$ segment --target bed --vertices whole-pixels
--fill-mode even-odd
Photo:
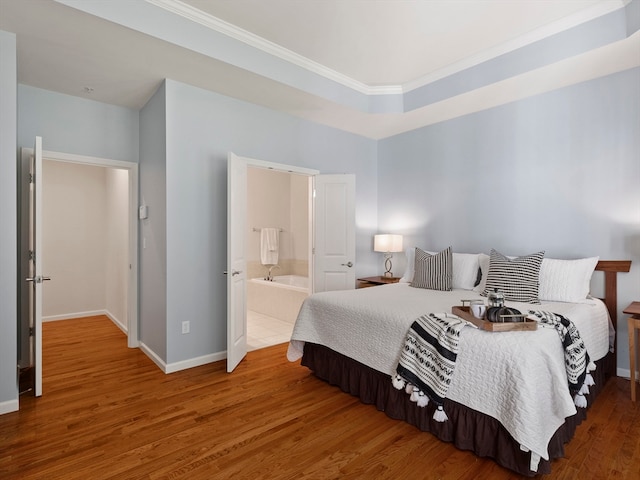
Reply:
[[[550,472],[552,460],[564,455],[564,444],[571,439],[577,426],[586,416],[586,408],[577,407],[575,399],[569,392],[562,344],[555,329],[539,325],[535,331],[490,332],[469,326],[461,331],[455,371],[442,406],[448,418],[443,422],[433,419],[437,405],[432,401],[425,407],[418,407],[404,389],[393,388],[392,382],[410,325],[420,316],[431,313],[448,313],[463,300],[480,299],[495,278],[487,277],[494,258],[485,255],[449,254],[449,262],[454,264],[451,289],[415,288],[416,280],[356,290],[318,293],[309,297],[301,307],[287,352],[290,362],[299,360],[320,378],[361,399],[363,403],[372,404],[392,418],[403,420],[465,450],[470,450],[483,457],[491,457],[501,465],[527,477]],[[538,272],[541,292],[540,304],[508,300],[507,304],[524,312],[531,310],[553,312],[572,319],[596,368],[591,374],[595,383],[584,396],[589,406],[615,368],[615,355],[611,354],[615,339],[616,273],[629,271],[630,262],[599,261],[595,258],[571,264],[540,257]],[[605,272],[605,300],[592,298],[581,290],[588,288],[594,268]],[[582,285],[577,289],[567,283],[571,278]],[[408,272],[415,277],[421,272]],[[500,278],[508,283],[514,279]]]

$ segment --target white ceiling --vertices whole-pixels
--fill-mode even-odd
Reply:
[[[639,34],[473,89],[407,112],[392,109],[385,113],[372,113],[287,79],[289,67],[305,71],[361,95],[381,93],[402,94],[563,30],[624,7],[628,0],[243,0],[111,0],[111,5],[120,4],[122,12],[134,4],[158,14],[156,22],[145,19],[154,28],[143,33],[142,20],[92,11],[101,8],[99,0],[0,0],[0,29],[17,33],[19,83],[137,109],[142,107],[164,78],[170,78],[372,138],[381,138],[454,117],[640,65],[640,38]],[[200,27],[215,28],[254,50],[287,62],[278,74],[266,75],[260,61],[237,63],[179,41],[171,26],[174,20]],[[166,25],[165,34],[156,33],[161,22]]]

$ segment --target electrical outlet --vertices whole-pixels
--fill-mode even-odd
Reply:
[[[182,324],[182,334],[188,334],[190,331],[190,322],[188,321],[183,321]]]

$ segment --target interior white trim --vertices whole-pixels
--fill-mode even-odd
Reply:
[[[159,355],[158,355],[144,343],[140,342],[139,348],[166,374],[170,374],[176,372],[226,359],[226,351],[205,355],[177,362],[169,363],[164,362]]]
[[[630,0],[608,0],[564,18],[539,28],[513,39],[449,65],[434,72],[402,85],[403,92],[407,92],[423,86],[485,62],[502,55],[526,46],[604,15],[624,7]]]
[[[400,86],[382,87],[370,87],[365,84],[296,53],[279,45],[200,10],[179,0],[145,0],[149,3],[194,22],[204,26],[250,46],[312,72],[364,94],[370,94],[378,89],[382,93],[401,93]]]
[[[402,85],[370,86],[296,53],[277,44],[245,30],[185,3],[179,0],[145,0],[146,2],[204,26],[274,56],[366,95],[395,95],[410,91],[507,53],[625,7],[632,0],[608,0],[595,4],[591,7],[566,17],[484,51]]]
[[[20,400],[16,399],[15,400],[11,400],[3,402],[0,402],[0,415],[17,411],[19,410],[19,401]]]
[[[164,372],[168,374],[187,369],[196,367],[226,359],[227,355],[226,351],[220,352],[205,355],[177,362],[165,364]]]

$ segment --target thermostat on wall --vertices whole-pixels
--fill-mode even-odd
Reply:
[[[148,217],[148,206],[144,205],[139,207],[139,219],[147,219]]]

